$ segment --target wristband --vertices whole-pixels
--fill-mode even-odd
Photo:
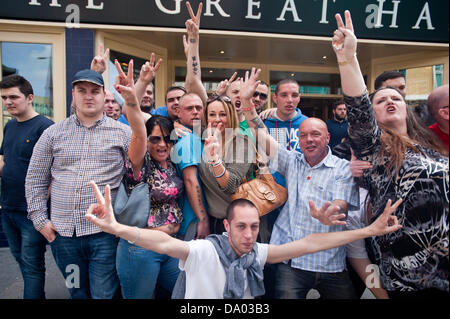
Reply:
[[[136,226],[135,225],[136,233],[136,237],[134,241],[128,241],[128,243],[134,245],[137,241],[138,240],[140,235],[140,231],[138,227]]]
[[[356,55],[357,57],[356,52],[353,57],[348,60],[340,62],[341,61],[338,61],[338,65],[341,66],[342,66],[352,63],[353,61],[356,57]]]
[[[222,160],[220,157],[219,159],[216,163],[212,162],[210,162],[210,164],[213,168],[218,166],[222,164]]]
[[[220,178],[225,175],[226,171],[226,169],[224,166],[223,172],[220,174],[216,176],[216,175],[213,176],[216,178]]]
[[[253,103],[251,106],[246,108],[242,108],[242,111],[246,111],[245,112],[249,111],[254,108],[255,108],[255,106]]]

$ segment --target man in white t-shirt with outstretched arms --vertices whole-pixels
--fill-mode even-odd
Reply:
[[[127,226],[120,224],[115,220],[111,200],[110,187],[106,186],[104,198],[95,183],[91,183],[97,198],[97,204],[91,205],[86,214],[86,219],[98,226],[104,231],[120,237],[134,244],[161,254],[166,254],[180,260],[180,269],[186,272],[185,299],[192,299],[251,298],[264,294],[262,269],[265,263],[277,263],[303,255],[333,248],[370,236],[378,236],[398,230],[401,226],[392,214],[401,201],[391,206],[390,200],[383,214],[371,225],[357,230],[315,234],[309,235],[299,240],[278,246],[274,245],[255,243],[259,230],[259,214],[255,206],[249,201],[240,199],[231,203],[227,211],[227,217],[224,221],[224,225],[227,232],[222,235],[209,235],[214,237],[186,242],[174,238],[160,231]],[[240,274],[242,279],[233,279],[235,274]]]

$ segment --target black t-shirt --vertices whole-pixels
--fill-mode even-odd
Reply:
[[[25,193],[25,180],[33,149],[36,143],[46,128],[53,124],[54,122],[42,115],[38,115],[24,122],[19,122],[15,119],[9,120],[4,129],[3,140],[0,150],[0,155],[4,156],[4,166],[2,171],[1,186],[0,203],[3,209],[17,210],[26,212],[27,208]]]

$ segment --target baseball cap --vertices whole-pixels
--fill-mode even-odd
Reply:
[[[73,86],[78,82],[88,82],[104,87],[104,83],[102,75],[97,72],[90,69],[86,69],[84,70],[78,71],[73,78],[72,82],[72,86]]]

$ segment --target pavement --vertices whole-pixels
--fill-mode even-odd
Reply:
[[[0,299],[23,299],[23,282],[21,272],[19,266],[10,252],[9,247],[4,248],[0,248]],[[65,285],[65,281],[55,262],[49,246],[47,246],[45,258],[46,260],[46,276],[45,291],[47,299],[69,299],[69,294]]]
[[[19,266],[10,252],[9,248],[0,248],[0,299],[23,299],[23,281]],[[49,246],[47,246],[45,258],[46,260],[46,276],[45,291],[47,299],[69,299],[69,294],[65,285],[65,281],[55,262]],[[307,299],[318,299],[320,296],[316,290],[311,290],[308,294]],[[367,288],[361,299],[373,299],[375,298],[371,292]]]

